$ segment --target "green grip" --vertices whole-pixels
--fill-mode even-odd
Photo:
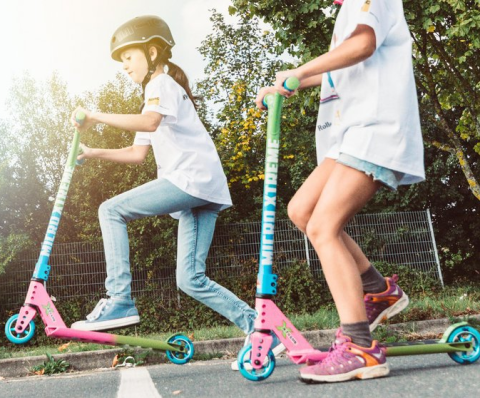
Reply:
[[[284,88],[290,91],[294,91],[295,90],[300,86],[300,82],[296,77],[292,76],[288,78],[287,78],[284,83]]]
[[[80,111],[76,113],[75,118],[77,123],[81,125],[84,123],[86,116],[84,112],[82,111]]]

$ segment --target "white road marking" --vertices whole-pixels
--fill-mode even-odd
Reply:
[[[140,396],[143,398],[162,398],[158,392],[153,382],[147,369],[139,367],[140,368],[130,368],[121,370],[121,379],[119,389],[117,394],[117,398],[131,398]]]

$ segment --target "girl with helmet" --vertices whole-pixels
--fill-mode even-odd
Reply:
[[[111,40],[111,56],[115,60],[123,63],[123,68],[135,83],[142,84],[144,95],[142,114],[127,115],[98,113],[79,108],[72,113],[72,122],[79,131],[86,130],[100,122],[121,129],[137,132],[132,146],[120,149],[89,148],[81,143],[82,153],[77,159],[95,158],[123,163],[143,163],[151,145],[158,168],[158,178],[106,201],[98,209],[107,266],[107,277],[105,282],[107,298],[101,299],[87,319],[73,324],[72,329],[97,331],[128,326],[139,323],[139,315],[131,296],[131,279],[127,222],[149,216],[169,214],[179,220],[176,279],[179,288],[232,321],[247,334],[252,332],[256,312],[231,292],[205,276],[205,262],[213,236],[216,221],[219,211],[232,205],[226,178],[213,141],[198,117],[187,78],[182,70],[170,61],[171,49],[175,44],[168,25],[158,16],[142,16],[130,20],[117,29]],[[87,115],[82,126],[75,121],[75,114],[81,110]]]

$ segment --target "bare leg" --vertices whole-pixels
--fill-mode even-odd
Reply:
[[[361,271],[356,260],[360,260],[361,265],[365,267],[363,252],[360,256],[358,246],[352,244],[352,240],[345,237],[343,229],[347,222],[363,207],[379,188],[380,184],[362,172],[327,159],[324,163],[316,169],[298,192],[295,199],[301,202],[310,204],[313,196],[317,196],[318,200],[315,206],[306,226],[306,233],[319,256],[326,279],[335,302],[342,323],[353,323],[362,322],[367,320],[363,299],[363,291],[360,275]],[[315,177],[321,177],[317,180],[319,185],[323,185],[323,189],[313,192],[308,190],[306,184],[313,185]],[[328,178],[319,174],[322,169],[330,171]]]
[[[327,159],[313,171],[291,200],[288,206],[288,214],[293,223],[303,232],[306,233],[307,225],[317,204],[327,182],[336,164],[334,159]],[[341,237],[345,245],[353,257],[357,265],[359,273],[362,274],[369,268],[370,262],[357,244],[346,232],[342,231]]]

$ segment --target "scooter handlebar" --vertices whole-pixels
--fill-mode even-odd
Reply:
[[[285,89],[291,92],[295,91],[299,86],[300,82],[296,77],[292,76],[291,76],[284,81],[283,86]],[[262,101],[264,106],[268,108],[266,98],[269,96],[274,94],[267,94]]]

